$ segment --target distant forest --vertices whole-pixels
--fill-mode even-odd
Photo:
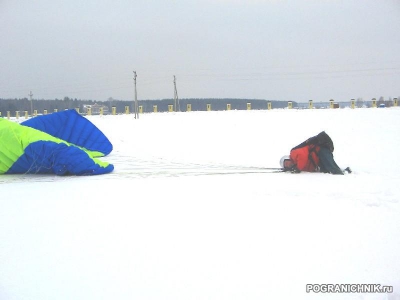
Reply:
[[[110,113],[112,110],[112,106],[116,108],[117,113],[125,113],[125,106],[129,106],[129,111],[133,113],[134,101],[130,101],[116,100],[111,98],[107,101],[79,100],[66,97],[61,100],[57,99],[51,100],[37,100],[33,99],[32,102],[27,98],[17,99],[0,99],[0,108],[1,116],[5,116],[8,110],[13,116],[17,110],[21,114],[25,111],[31,114],[31,108],[41,114],[46,110],[50,113],[57,109],[59,111],[67,109],[74,109],[79,108],[80,113],[84,113],[86,105],[101,105],[107,108]],[[270,102],[273,108],[283,108],[288,106],[288,101],[249,99],[179,99],[179,111],[187,111],[187,104],[191,104],[191,111],[207,111],[207,104],[211,104],[211,110],[215,111],[227,109],[227,104],[230,104],[232,110],[247,110],[247,103],[251,103],[251,109],[260,110],[268,109],[268,103]],[[174,105],[174,99],[164,99],[160,100],[138,100],[138,105],[143,107],[143,112],[153,112],[153,106],[157,105],[158,112],[163,112],[168,111],[168,105]],[[293,108],[297,106],[296,102],[292,101]]]

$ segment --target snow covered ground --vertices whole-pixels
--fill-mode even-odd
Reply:
[[[111,139],[115,150],[105,159],[116,166],[112,174],[90,177],[66,177],[31,175],[0,176],[0,300],[43,299],[174,299],[400,299],[400,159],[400,108],[371,109],[238,111],[144,114],[136,121],[132,115],[87,117]],[[304,173],[299,174],[271,173],[262,168],[279,167],[279,159],[293,147],[324,129],[335,143],[335,160],[342,168],[350,166],[354,172],[344,176]],[[393,293],[349,294],[306,293],[306,284],[379,284],[393,287]]]

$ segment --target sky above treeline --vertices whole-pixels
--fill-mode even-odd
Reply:
[[[115,0],[58,1],[50,0],[0,0],[0,98],[25,98],[32,91],[34,99],[51,99],[68,97],[91,100],[106,100],[111,97],[115,99],[130,100],[134,98],[134,76],[133,71],[137,71],[137,95],[139,100],[173,98],[174,94],[173,78],[175,74],[179,98],[242,98],[299,101],[348,101],[353,98],[367,100],[382,97],[386,99],[400,97],[400,1],[396,0],[203,0]]]

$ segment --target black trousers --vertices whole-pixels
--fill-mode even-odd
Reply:
[[[342,170],[339,167],[334,160],[332,152],[328,149],[324,147],[321,147],[319,153],[318,152],[320,170],[321,172],[335,174],[339,174],[343,175],[344,174]]]

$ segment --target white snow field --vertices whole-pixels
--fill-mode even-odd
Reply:
[[[195,112],[142,114],[137,121],[132,115],[87,117],[106,134],[114,146],[113,153],[102,159],[116,165],[112,174],[88,177],[64,177],[36,175],[4,175],[0,177],[0,299],[5,300],[172,299],[228,299],[400,299],[400,133],[400,108],[337,109]],[[340,167],[352,167],[353,173],[344,176],[312,173],[270,173],[266,168],[279,167],[279,159],[293,147],[324,130],[331,136],[335,145],[334,157]],[[305,291],[307,284],[376,284],[393,287],[393,293],[321,293]]]

